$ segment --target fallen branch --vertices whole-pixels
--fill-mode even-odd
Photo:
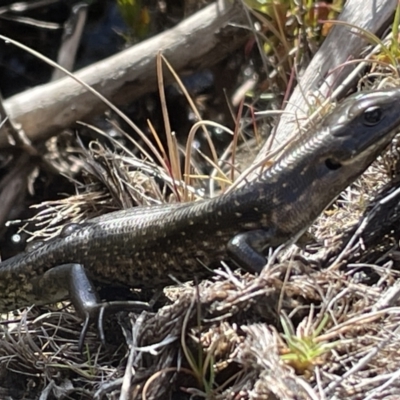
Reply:
[[[231,22],[243,24],[246,18],[239,5],[233,5],[228,1],[217,1],[182,22],[174,28],[77,72],[76,76],[91,86],[118,106],[133,101],[146,93],[156,90],[157,86],[156,69],[156,55],[161,51],[178,73],[211,66],[239,47],[247,38],[246,30],[227,25]],[[84,120],[105,110],[106,106],[96,97],[70,78],[66,77],[57,81],[36,87],[7,99],[4,104],[7,113],[14,123],[19,123],[29,139],[34,141],[44,139],[80,120]],[[9,146],[6,126],[0,130],[0,148]],[[171,77],[165,76],[165,82],[171,81]]]
[[[313,93],[324,99],[344,82],[356,65],[352,64],[342,68],[340,66],[347,61],[358,58],[362,49],[366,43],[365,37],[361,35],[359,30],[352,31],[350,27],[342,25],[335,25],[310,63],[290,98],[285,108],[286,113],[282,115],[272,144],[267,142],[257,156],[254,165],[264,159],[269,151],[276,148],[284,142],[301,126],[308,111],[307,101],[306,97]],[[339,20],[359,27],[375,34],[383,29],[393,14],[397,3],[396,0],[348,0],[340,16]]]

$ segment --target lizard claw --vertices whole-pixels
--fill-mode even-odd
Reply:
[[[94,304],[83,312],[84,320],[78,343],[78,349],[82,354],[83,347],[89,326],[97,318],[97,328],[99,337],[102,345],[106,345],[104,329],[104,317],[106,312],[114,312],[127,311],[134,312],[151,311],[151,305],[145,302],[135,301],[112,301]]]

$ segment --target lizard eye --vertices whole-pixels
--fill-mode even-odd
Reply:
[[[363,117],[363,121],[364,125],[369,126],[373,126],[377,124],[381,121],[382,117],[382,112],[380,108],[378,107],[370,107],[364,112]]]

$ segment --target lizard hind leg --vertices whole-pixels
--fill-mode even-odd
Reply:
[[[121,301],[101,302],[95,287],[87,275],[85,269],[81,264],[72,263],[57,266],[50,269],[38,279],[33,286],[40,296],[46,300],[42,304],[60,301],[69,298],[74,306],[77,313],[84,321],[79,340],[79,350],[82,351],[88,328],[91,323],[97,320],[98,331],[102,344],[106,343],[103,326],[103,318],[105,312],[131,311],[137,311],[150,310],[151,308],[148,303],[133,301]]]

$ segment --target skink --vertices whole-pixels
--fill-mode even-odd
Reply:
[[[150,288],[161,287],[172,283],[171,276],[181,281],[191,280],[194,276],[203,277],[210,273],[203,265],[218,265],[218,261],[230,258],[241,267],[259,273],[267,262],[263,254],[268,247],[275,247],[297,237],[304,232],[327,206],[370,165],[391,141],[400,122],[400,89],[396,88],[358,94],[349,97],[324,119],[320,126],[301,136],[290,145],[276,162],[257,179],[236,190],[212,199],[191,203],[134,208],[107,214],[80,224],[67,226],[59,236],[5,261],[0,264],[0,311],[5,312],[33,304],[37,305],[60,301],[69,297],[86,322],[96,317],[101,304],[92,283],[103,285],[117,285]]]

